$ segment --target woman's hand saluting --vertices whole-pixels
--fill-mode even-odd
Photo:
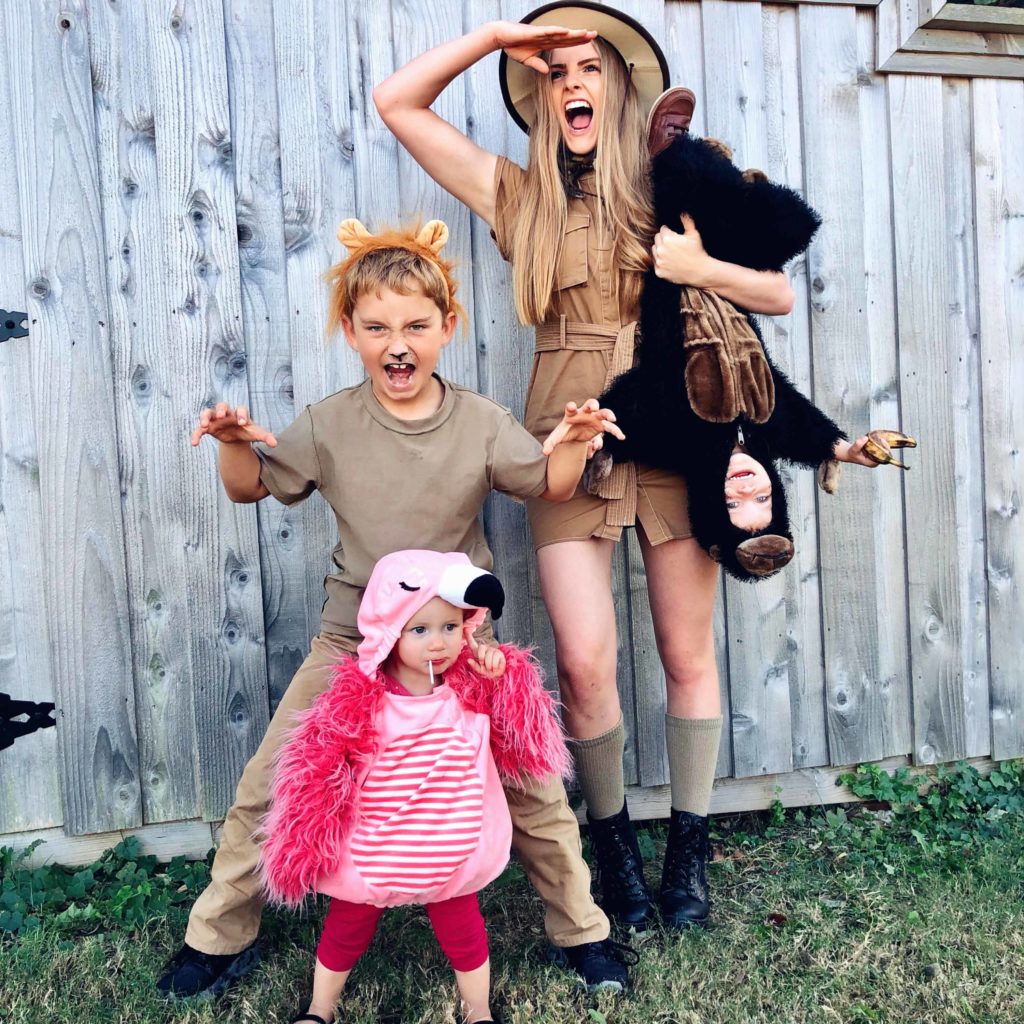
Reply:
[[[541,52],[558,48],[575,46],[594,39],[598,32],[591,30],[571,29],[545,25],[528,25],[517,22],[500,21],[495,23],[495,37],[497,45],[507,53],[510,58],[544,75],[549,73],[548,65],[537,55]]]

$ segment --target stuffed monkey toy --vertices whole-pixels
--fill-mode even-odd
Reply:
[[[614,410],[626,440],[608,438],[587,472],[587,487],[598,493],[613,461],[635,461],[678,472],[687,479],[690,520],[698,543],[735,578],[751,582],[772,574],[792,559],[793,546],[785,493],[775,463],[778,458],[819,470],[820,485],[831,494],[837,489],[839,465],[833,459],[834,446],[847,435],[798,391],[769,357],[754,317],[713,293],[663,280],[647,270],[642,297],[637,365],[614,380],[599,401]],[[682,213],[690,214],[709,256],[759,270],[781,270],[788,261],[805,250],[821,222],[818,214],[796,193],[753,170],[742,172],[731,163],[731,152],[720,143],[681,134],[652,161],[653,193],[657,224],[678,224]],[[874,462],[903,465],[892,458],[892,448],[915,447],[915,440],[896,431],[873,431],[862,449]]]

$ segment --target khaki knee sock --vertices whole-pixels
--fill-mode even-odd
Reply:
[[[708,812],[724,718],[685,719],[666,714],[666,742],[669,765],[672,809],[706,817]]]
[[[568,738],[567,745],[575,763],[576,775],[591,819],[601,819],[613,816],[622,809],[624,801],[623,760],[625,737],[622,717],[611,730],[596,737],[584,740]]]

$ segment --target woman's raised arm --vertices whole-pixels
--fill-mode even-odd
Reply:
[[[496,156],[481,148],[430,109],[431,104],[450,82],[484,56],[498,49],[505,49],[511,57],[542,73],[547,73],[547,67],[537,54],[551,48],[584,42],[594,37],[595,33],[548,26],[533,26],[501,21],[487,23],[461,37],[433,48],[413,60],[375,87],[373,97],[380,116],[413,157],[434,180],[492,226],[494,219]]]

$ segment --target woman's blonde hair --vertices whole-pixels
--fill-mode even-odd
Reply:
[[[596,190],[599,197],[597,230],[603,234],[606,223],[613,235],[613,262],[619,270],[620,301],[628,308],[639,301],[643,273],[650,264],[650,248],[655,231],[654,216],[650,193],[650,164],[639,100],[627,68],[618,52],[600,36],[593,40],[600,57],[603,86],[595,166]],[[510,240],[515,304],[520,320],[526,324],[541,324],[550,310],[567,216],[567,200],[558,158],[562,137],[559,119],[563,113],[553,109],[547,76],[537,74],[534,86],[535,124],[531,127],[525,186]]]

